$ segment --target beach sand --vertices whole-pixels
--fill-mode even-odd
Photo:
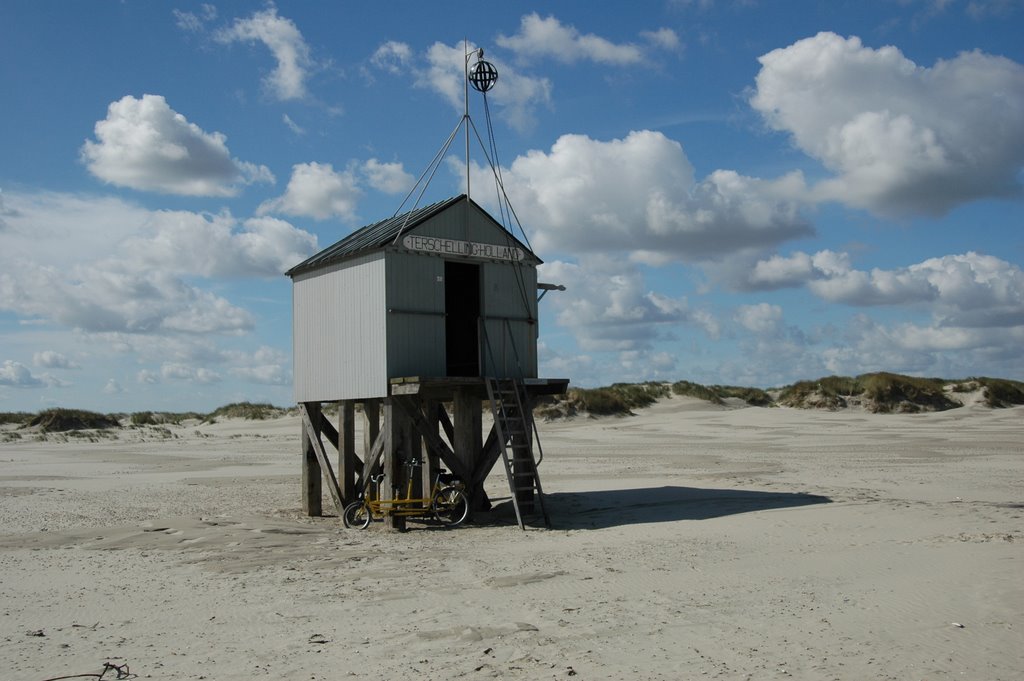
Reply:
[[[138,678],[165,679],[689,679],[959,679],[1012,681],[1024,676],[1024,407],[996,411],[977,405],[940,413],[905,415],[720,407],[678,396],[624,418],[584,419],[539,424],[545,455],[542,476],[554,528],[522,531],[514,524],[500,465],[486,484],[496,506],[487,523],[448,530],[411,522],[405,533],[345,530],[336,517],[308,519],[300,515],[298,418],[120,431],[118,439],[0,442],[0,677],[30,681],[101,671],[105,660],[128,664]]]

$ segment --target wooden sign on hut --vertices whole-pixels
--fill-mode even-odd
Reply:
[[[569,379],[544,379],[537,377],[538,292],[554,288],[537,282],[538,257],[468,196],[462,195],[368,225],[292,268],[295,397],[303,414],[303,508],[308,515],[321,515],[321,481],[326,481],[338,512],[368,486],[372,473],[382,470],[381,498],[406,487],[407,461],[423,460],[421,480],[414,481],[425,489],[442,463],[464,482],[473,509],[489,506],[482,483],[500,458],[504,461],[517,521],[524,526],[524,517],[537,511],[547,522],[537,464],[532,406],[536,395],[565,392]],[[364,443],[358,454],[353,434],[357,403],[362,405]],[[338,427],[323,415],[322,404],[339,403]],[[494,424],[483,433],[482,405],[489,401]],[[329,460],[323,437],[338,451],[336,476]],[[401,525],[401,518],[390,517],[391,525]]]

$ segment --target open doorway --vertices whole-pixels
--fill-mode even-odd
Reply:
[[[480,347],[479,336],[480,296],[480,266],[476,264],[445,261],[446,360],[448,376],[476,377],[480,375],[479,360]]]

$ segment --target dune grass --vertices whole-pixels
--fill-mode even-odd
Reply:
[[[875,413],[907,413],[953,409],[962,405],[949,396],[982,390],[983,402],[992,409],[1024,405],[1024,382],[1009,379],[978,377],[956,380],[914,377],[887,372],[873,372],[854,377],[833,375],[794,383],[780,389],[775,400],[769,392],[759,388],[722,385],[704,385],[684,380],[673,382],[617,383],[599,388],[571,388],[565,397],[547,397],[537,402],[535,413],[539,418],[565,418],[584,412],[596,416],[627,415],[673,396],[695,397],[718,405],[725,405],[727,399],[739,399],[751,406],[762,407],[786,406],[809,409],[839,409],[858,404]],[[141,411],[128,414],[101,414],[84,410],[56,408],[33,414],[25,412],[0,412],[0,426],[38,427],[42,432],[58,432],[114,429],[123,421],[136,428],[156,428],[180,424],[189,419],[212,424],[221,418],[260,420],[278,418],[295,412],[295,408],[287,409],[268,404],[243,401],[224,405],[208,413]]]

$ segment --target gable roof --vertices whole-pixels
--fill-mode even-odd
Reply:
[[[433,217],[463,201],[467,201],[475,207],[488,218],[524,251],[538,260],[535,254],[470,198],[464,194],[376,222],[358,229],[339,241],[291,268],[285,274],[290,277],[340,261],[356,255],[374,251],[391,245],[399,234],[409,232]]]

